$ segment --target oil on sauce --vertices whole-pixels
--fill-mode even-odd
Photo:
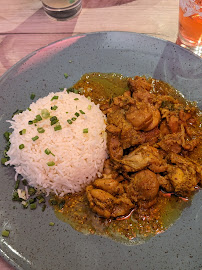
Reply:
[[[105,236],[128,245],[134,245],[142,243],[154,236],[165,231],[167,229],[179,218],[184,208],[190,205],[191,198],[187,201],[186,201],[174,196],[166,196],[160,191],[157,199],[157,203],[148,210],[138,209],[134,209],[129,217],[121,219],[107,219],[100,217],[93,213],[89,207],[88,201],[84,191],[83,193],[69,194],[62,198],[56,197],[58,204],[54,206],[56,216],[61,220],[71,225],[76,230],[85,234],[95,234]],[[83,75],[81,79],[74,86],[74,88],[83,90],[83,92],[86,97],[90,96],[95,103],[101,103],[114,97],[122,94],[128,89],[127,84],[127,80],[128,78],[121,75],[112,73],[110,74],[91,73]],[[173,95],[174,97],[183,99],[176,90],[172,89],[168,84],[154,80],[152,83],[154,84],[155,91],[160,94],[166,91]],[[60,208],[61,202],[64,207]]]

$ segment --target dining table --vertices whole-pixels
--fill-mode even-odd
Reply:
[[[4,73],[21,59],[36,50],[58,40],[84,33],[88,33],[104,31],[121,31],[141,33],[176,43],[178,29],[178,10],[179,1],[173,0],[95,0],[82,0],[82,9],[78,16],[66,21],[58,21],[47,16],[43,9],[42,4],[40,0],[1,0],[0,19],[0,77]],[[5,259],[0,257],[0,270],[8,270],[15,269]]]

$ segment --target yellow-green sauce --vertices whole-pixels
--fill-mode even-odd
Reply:
[[[62,198],[56,197],[58,204],[63,200],[65,200],[65,206],[60,210],[58,206],[54,206],[56,216],[61,220],[71,225],[76,230],[85,234],[95,234],[105,236],[128,245],[133,245],[142,243],[154,236],[165,231],[167,229],[179,218],[184,208],[190,204],[191,198],[189,201],[185,201],[180,198],[174,196],[166,197],[160,192],[157,198],[157,203],[147,210],[137,209],[126,219],[121,220],[109,219],[110,220],[97,216],[90,208],[84,191],[83,193],[69,194]],[[92,73],[83,75],[81,79],[73,87],[77,89],[83,89],[84,96],[90,96],[95,103],[101,103],[116,96],[123,94],[128,89],[127,82],[127,78],[117,74],[107,74]],[[179,99],[179,93],[168,85],[162,82],[154,81],[156,90],[160,95],[162,91],[167,91]],[[193,152],[193,159],[199,156],[197,151],[195,155]],[[197,150],[201,153],[201,149]]]

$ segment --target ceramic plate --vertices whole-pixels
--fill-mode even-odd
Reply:
[[[39,207],[35,211],[23,210],[20,204],[12,202],[11,198],[14,182],[14,169],[0,166],[0,230],[6,228],[10,230],[10,235],[7,239],[0,236],[0,245],[1,255],[10,263],[18,269],[29,270],[71,270],[75,269],[79,270],[128,269],[143,270],[147,269],[152,270],[162,269],[167,270],[199,270],[202,266],[201,254],[202,202],[202,192],[200,191],[195,195],[190,206],[185,209],[179,219],[167,231],[152,238],[144,244],[133,246],[127,246],[104,237],[93,235],[84,235],[74,230],[67,224],[57,219],[50,206],[44,213]],[[45,96],[52,91],[58,91],[60,87],[69,87],[79,80],[82,74],[89,72],[110,72],[121,73],[126,76],[147,75],[167,82],[182,92],[186,98],[198,101],[198,105],[202,110],[202,60],[188,51],[172,43],[144,35],[124,32],[102,32],[72,37],[56,42],[38,50],[24,58],[3,75],[0,81],[0,130],[1,134],[0,141],[0,153],[3,154],[5,144],[3,133],[9,128],[6,120],[11,118],[13,112],[17,109],[26,109],[30,103],[30,94],[34,92],[37,98]],[[64,72],[69,74],[68,80],[64,78]],[[55,222],[55,226],[49,226],[49,222]]]

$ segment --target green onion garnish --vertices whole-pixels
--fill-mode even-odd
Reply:
[[[9,142],[9,138],[11,134],[10,132],[6,132],[5,131],[4,136],[7,142],[8,140]]]
[[[3,238],[4,237],[8,237],[10,233],[10,231],[8,230],[3,230],[2,233]]]
[[[46,207],[45,203],[42,207],[42,212],[44,212],[46,208]]]
[[[24,186],[27,186],[28,184],[27,180],[25,179],[23,179],[22,182]]]
[[[34,99],[36,95],[33,93],[30,95],[30,99],[33,100]]]
[[[88,128],[84,128],[86,129],[83,129],[83,133],[88,133]]]
[[[81,114],[85,114],[86,113],[81,110],[79,110]]]
[[[72,121],[69,119],[66,121],[70,124],[72,124]]]
[[[52,101],[58,99],[58,96],[53,96],[51,100]]]
[[[61,89],[61,91],[65,89],[63,88],[59,88],[60,91]]]
[[[47,119],[50,115],[49,111],[46,109],[42,109],[41,112],[42,117],[45,119]]]
[[[74,121],[78,118],[73,117],[71,120]]]
[[[41,115],[36,115],[36,118],[34,118],[38,121],[41,121],[42,119]]]
[[[40,138],[37,136],[36,136],[31,139],[34,141],[35,141]]]
[[[52,161],[46,163],[48,164],[46,165],[50,166],[54,166],[56,164]]]
[[[13,114],[12,117],[17,114],[19,114],[23,112],[23,110],[21,110],[17,109]]]
[[[50,222],[49,225],[50,226],[54,226],[56,224],[54,222]]]
[[[79,117],[77,116],[81,115],[77,112],[75,114],[75,116]]]
[[[30,209],[33,210],[37,208],[37,204],[35,203],[31,203],[30,205]]]
[[[59,107],[55,105],[53,106],[51,106],[51,110],[55,110]]]
[[[58,125],[54,127],[54,130],[57,131],[62,129],[61,125]]]
[[[28,107],[27,109],[30,111],[32,110]]]
[[[33,121],[31,120],[27,122],[29,123],[27,124],[32,125],[33,123]]]
[[[44,152],[48,155],[52,152],[47,148],[47,150],[46,148]]]
[[[19,188],[20,180],[16,180],[14,188],[16,190]]]
[[[31,196],[35,194],[36,193],[36,189],[33,187],[29,187],[28,190],[28,194]]]
[[[20,151],[21,150],[25,147],[24,144],[20,144],[19,147]]]
[[[8,160],[8,158],[1,158],[1,164],[4,165],[5,165],[5,164]]]
[[[68,112],[65,113],[68,114]]]
[[[51,126],[55,124],[59,121],[56,116],[54,116],[50,118],[51,124]]]
[[[74,100],[79,100],[79,98],[75,98]]]
[[[69,75],[66,73],[64,73],[64,77],[67,78],[68,78]]]
[[[22,135],[26,133],[26,129],[24,129],[18,132],[20,133],[18,134]]]
[[[40,133],[44,133],[45,131],[42,127],[38,127],[40,128],[37,128],[37,131]]]
[[[90,105],[88,105],[88,110],[91,110],[92,106]]]

